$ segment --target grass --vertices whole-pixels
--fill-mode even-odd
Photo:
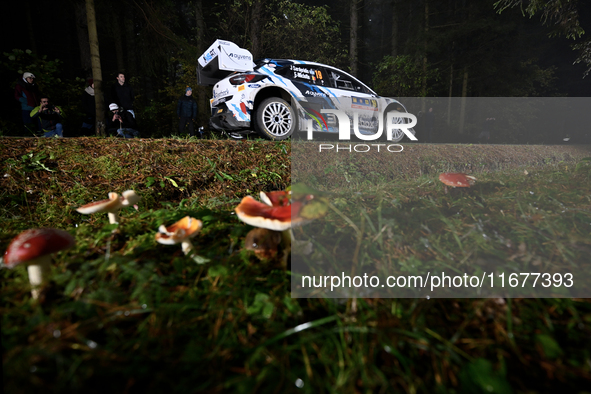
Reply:
[[[243,245],[250,227],[238,221],[232,211],[242,197],[263,190],[280,190],[296,179],[331,187],[334,208],[326,217],[296,231],[296,238],[305,240],[306,234],[329,235],[343,247],[342,255],[356,255],[360,269],[377,270],[380,262],[393,261],[386,269],[405,274],[415,269],[454,263],[460,269],[504,263],[526,268],[574,265],[582,271],[588,268],[591,245],[591,168],[586,160],[561,157],[547,164],[535,160],[476,174],[478,182],[473,189],[444,192],[431,170],[421,176],[391,175],[384,169],[380,186],[367,181],[367,165],[380,166],[379,157],[368,158],[363,165],[332,156],[325,164],[335,169],[326,175],[313,156],[292,173],[291,145],[282,143],[161,140],[132,141],[85,139],[56,141],[0,139],[1,176],[0,202],[1,248],[25,228],[49,226],[66,229],[76,236],[76,247],[55,257],[51,281],[39,303],[31,302],[25,269],[0,269],[4,392],[127,392],[350,393],[354,392],[477,393],[585,392],[591,384],[591,303],[585,298],[431,298],[290,298],[291,274],[278,259],[260,260]],[[161,224],[170,224],[188,214],[204,221],[203,230],[194,241],[197,256],[184,256],[179,246],[157,245],[153,236]],[[81,204],[133,187],[142,197],[138,209],[124,208],[119,225],[109,225],[106,215],[82,216],[73,210]],[[309,259],[312,267],[328,259],[319,245]],[[436,166],[454,166],[433,153],[422,160]],[[481,155],[476,159],[501,167]]]

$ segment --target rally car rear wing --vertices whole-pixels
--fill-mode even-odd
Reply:
[[[232,42],[218,39],[199,57],[197,71],[198,84],[206,86],[210,86],[214,85],[219,81],[234,72],[240,72],[253,71],[254,64],[252,55],[248,50],[241,48]]]

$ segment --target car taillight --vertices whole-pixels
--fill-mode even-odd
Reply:
[[[230,78],[229,80],[232,85],[239,85],[250,82],[256,82],[266,78],[266,75],[256,74],[241,74]]]

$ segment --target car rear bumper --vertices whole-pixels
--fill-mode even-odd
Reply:
[[[249,121],[243,121],[239,120],[234,117],[232,112],[227,109],[222,109],[222,111],[218,112],[219,108],[212,108],[212,112],[216,113],[210,118],[210,127],[217,130],[232,131],[237,131],[249,129],[251,125]]]

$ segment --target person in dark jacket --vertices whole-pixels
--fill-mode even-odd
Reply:
[[[81,127],[83,132],[92,132],[94,126],[96,115],[95,95],[94,90],[94,84],[93,79],[88,79],[86,88],[82,94],[82,104],[85,115],[85,118]]]
[[[30,115],[32,110],[40,104],[40,93],[38,87],[34,82],[35,76],[29,72],[25,72],[17,82],[15,89],[14,97],[21,104],[22,119],[24,127],[29,131],[34,132],[39,129],[39,122],[33,120]]]
[[[62,124],[63,118],[63,112],[61,108],[50,103],[49,98],[41,96],[40,105],[33,109],[30,114],[31,118],[35,120],[39,119],[40,121],[41,127],[44,133],[44,137],[63,137],[63,128]]]
[[[120,107],[127,111],[135,118],[136,118],[133,105],[134,97],[133,89],[129,84],[125,82],[125,77],[124,73],[119,72],[117,75],[117,81],[112,85],[111,94],[112,102],[116,103]]]
[[[119,107],[116,103],[109,104],[109,109],[113,115],[108,121],[107,128],[109,132],[116,131],[118,137],[130,138],[139,137],[139,133],[137,130],[137,126],[134,117],[128,111],[123,108]]]
[[[179,98],[177,106],[177,115],[179,118],[179,133],[182,135],[188,122],[189,136],[195,136],[194,126],[194,122],[197,117],[197,104],[192,96],[192,91],[191,87],[187,87],[184,95]]]

